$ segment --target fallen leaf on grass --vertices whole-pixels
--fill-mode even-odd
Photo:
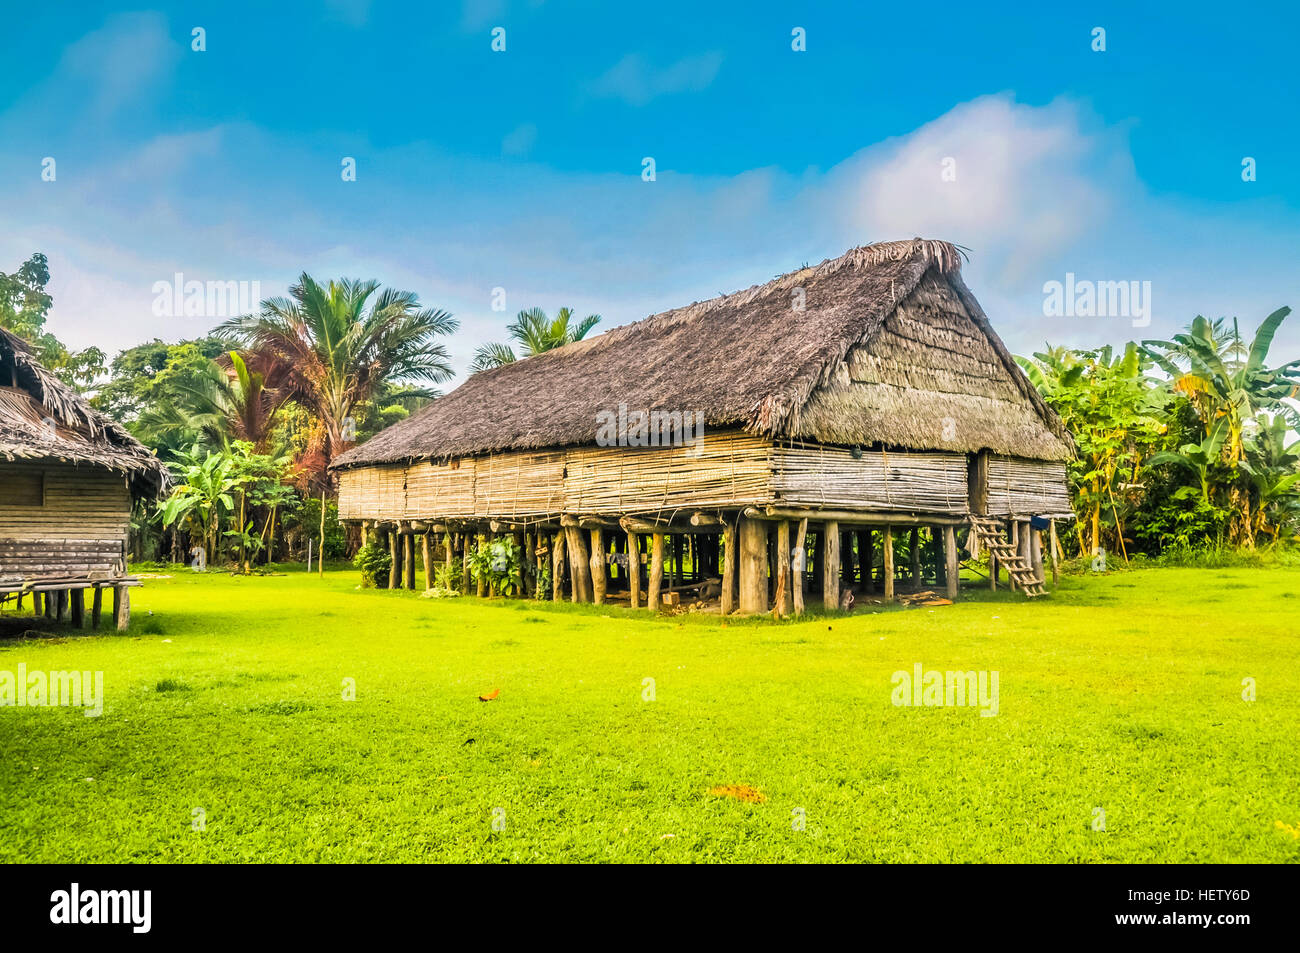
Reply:
[[[479,700],[483,702],[494,700],[498,697],[501,689],[497,688],[484,695],[479,695]]]
[[[766,801],[766,796],[760,791],[747,785],[724,785],[711,788],[708,794],[718,797],[729,797],[749,803],[762,803]]]

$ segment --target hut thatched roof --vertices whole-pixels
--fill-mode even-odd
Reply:
[[[755,434],[836,444],[970,452],[985,449],[1018,457],[1059,460],[1070,456],[1072,443],[1058,417],[1047,407],[993,330],[960,276],[961,253],[948,242],[918,239],[869,245],[754,287],[666,312],[521,361],[475,374],[453,392],[336,459],[335,467],[595,443],[598,413],[618,410],[704,411],[707,428],[740,427]]]
[[[157,458],[122,427],[98,412],[37,360],[26,341],[0,327],[0,460],[51,460],[102,467],[121,472],[129,478],[133,495],[157,495],[168,483],[168,471]]]

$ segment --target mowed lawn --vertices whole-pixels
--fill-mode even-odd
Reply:
[[[1300,854],[1300,573],[1284,570],[1164,569],[1067,579],[1048,601],[980,590],[955,607],[899,609],[781,624],[690,616],[650,618],[646,612],[356,590],[356,572],[242,578],[180,574],[136,590],[130,632],[0,642],[0,670],[103,670],[106,700],[101,718],[64,708],[0,708],[0,861],[334,862],[485,861],[1295,862]],[[978,709],[895,707],[890,676],[919,662],[928,668],[999,671],[999,714],[981,718]],[[752,801],[711,791],[726,785],[753,789]],[[1257,701],[1241,698],[1247,677],[1255,679]],[[344,700],[344,679],[355,679],[356,700]]]

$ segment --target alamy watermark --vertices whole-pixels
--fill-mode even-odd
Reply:
[[[152,311],[156,317],[236,317],[253,312],[260,306],[261,296],[260,281],[210,281],[186,280],[183,273],[176,272],[171,281],[163,280],[154,283],[151,290],[154,295]]]
[[[131,926],[133,932],[139,934],[148,933],[151,928],[151,889],[105,890],[82,889],[79,883],[73,882],[68,890],[56,890],[50,894],[51,908],[49,917],[51,924],[62,925],[90,924],[94,925],[117,924]]]
[[[83,707],[85,717],[98,717],[103,712],[103,672],[77,671],[28,671],[25,663],[19,663],[16,671],[0,670],[0,707]]]
[[[896,707],[979,707],[981,717],[997,716],[999,708],[999,671],[957,671],[923,670],[922,664],[917,662],[910,673],[904,670],[896,671],[891,678],[893,689],[891,700]]]
[[[691,448],[698,452],[702,448],[705,426],[704,412],[697,410],[679,411],[657,410],[650,411],[636,410],[629,411],[626,403],[619,403],[617,411],[599,410],[596,415],[596,444],[603,447],[666,447],[675,446]]]
[[[1151,324],[1152,306],[1152,290],[1150,281],[1097,281],[1076,279],[1074,272],[1068,272],[1063,283],[1052,279],[1043,285],[1043,316],[1048,317],[1115,317],[1131,319],[1132,327],[1146,327]]]

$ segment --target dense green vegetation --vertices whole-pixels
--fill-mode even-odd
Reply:
[[[975,589],[955,607],[886,610],[788,623],[719,621],[716,616],[657,617],[610,608],[467,598],[436,601],[403,591],[359,590],[351,569],[314,576],[175,575],[137,590],[130,632],[0,642],[0,669],[103,670],[106,699],[102,717],[56,708],[0,708],[6,757],[0,760],[0,861],[426,861],[430,860],[1284,862],[1300,861],[1300,779],[1293,768],[1300,689],[1300,645],[1295,636],[1296,570],[1160,570],[1067,577],[1049,602]],[[1000,710],[894,707],[891,674],[915,665],[1000,672]],[[1255,679],[1256,701],[1242,699],[1246,678]],[[355,701],[344,701],[345,679],[355,679]]]
[[[1197,317],[1186,331],[1167,341],[1130,342],[1119,354],[1109,347],[1092,350],[1049,349],[1017,360],[1074,436],[1079,453],[1069,470],[1077,520],[1071,535],[1075,552],[1095,553],[1102,548],[1127,558],[1135,552],[1152,554],[1191,549],[1250,548],[1294,540],[1300,529],[1300,443],[1294,440],[1300,421],[1294,402],[1300,391],[1300,360],[1270,365],[1269,353],[1274,336],[1291,309],[1282,308],[1265,318],[1248,344],[1236,323]]]

